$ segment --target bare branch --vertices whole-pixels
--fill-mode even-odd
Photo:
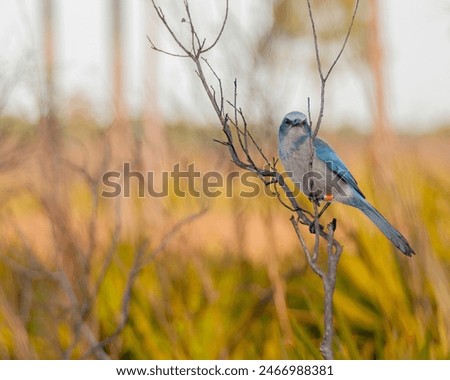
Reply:
[[[163,23],[167,30],[169,32],[173,39],[181,49],[181,50],[185,52],[186,56],[184,57],[192,57],[192,53],[188,50],[178,38],[172,29],[169,25],[162,10],[159,6],[156,5],[155,0],[151,0],[151,1],[156,12],[159,18]],[[156,48],[156,46],[150,41],[153,49],[162,52],[166,54],[173,55],[175,54],[172,54],[167,52]],[[175,55],[176,56],[181,56],[179,55]],[[189,21],[192,22],[192,20]]]
[[[129,309],[131,301],[131,293],[137,278],[141,270],[153,260],[158,254],[162,252],[173,238],[181,229],[183,227],[203,215],[208,210],[204,208],[197,213],[190,215],[173,226],[167,234],[162,239],[159,245],[149,254],[147,255],[149,243],[147,239],[141,242],[138,248],[131,268],[127,277],[125,288],[122,295],[121,308],[119,322],[114,331],[107,337],[101,341],[94,344],[83,354],[83,358],[86,358],[98,351],[102,352],[104,347],[110,344],[124,329],[129,319]]]
[[[320,243],[319,234],[315,232],[315,238],[313,256],[312,258],[314,263],[316,263],[318,258]],[[314,231],[316,231],[320,228],[318,207],[317,203],[313,201],[314,215]]]
[[[313,270],[319,277],[323,279],[325,275],[324,273],[316,263],[313,256],[310,252],[302,235],[298,225],[298,220],[293,216],[291,216],[290,221],[293,226],[300,243],[310,266]]]
[[[325,276],[322,271],[316,273],[322,278],[324,289],[324,324],[325,330],[323,339],[320,348],[322,354],[325,359],[333,359],[333,355],[332,344],[334,332],[333,325],[333,298],[336,281],[337,271],[337,267],[342,251],[342,246],[334,240],[334,233],[336,225],[335,219],[328,225],[327,242],[327,270]],[[320,79],[320,105],[318,118],[312,134],[309,140],[310,155],[309,160],[309,171],[311,172],[313,168],[314,150],[314,141],[319,131],[324,113],[326,84],[334,68],[340,59],[345,48],[351,32],[359,5],[359,0],[356,0],[355,6],[349,27],[341,48],[333,62],[325,75],[323,73],[318,41],[316,28],[312,11],[311,1],[307,0],[308,9],[312,30],[317,67]],[[324,206],[323,210],[319,213],[317,202],[313,201],[314,213],[314,222],[315,238],[314,249],[312,259],[307,255],[310,265],[314,270],[318,258],[320,241],[318,228],[320,228],[319,219],[323,212],[329,205]],[[308,112],[311,129],[313,128],[310,99],[308,97]],[[302,238],[297,226],[296,231],[303,246]],[[335,246],[335,252],[332,251]]]
[[[204,53],[210,50],[217,44],[221,37],[224,30],[225,26],[227,22],[229,11],[229,0],[226,0],[226,7],[225,14],[221,28],[215,40],[209,47],[202,49],[202,53]]]
[[[314,45],[317,67],[321,83],[320,104],[319,114],[316,125],[312,134],[313,138],[316,137],[320,128],[324,112],[325,97],[326,83],[332,71],[340,59],[343,52],[345,48],[351,32],[357,12],[359,5],[359,0],[356,0],[355,5],[350,24],[341,48],[326,74],[325,76],[323,73],[318,40],[317,33],[310,0],[307,0],[308,9],[311,26],[313,35]],[[311,126],[312,129],[312,123]]]
[[[277,197],[279,202],[285,207],[292,212],[298,213],[297,212],[299,211],[310,216],[312,218],[315,216],[310,212],[307,210],[300,207],[295,208],[291,206],[284,202],[284,201],[281,197],[281,195],[279,191],[278,192],[277,183],[275,179],[274,183],[275,187],[275,191],[274,192]],[[306,224],[303,222],[302,220],[302,224]]]
[[[313,125],[311,113],[311,100],[309,96],[307,99],[307,101],[308,117],[310,126],[312,129]]]
[[[253,144],[258,151],[261,156],[269,167],[273,167],[270,163],[268,159],[264,153],[262,149],[257,143],[253,137],[249,130],[245,130],[246,133],[251,140]],[[242,112],[241,110],[240,112]]]
[[[321,81],[323,81],[324,77],[323,75],[320,56],[318,40],[315,24],[314,19],[312,12],[312,8],[311,5],[310,0],[307,0],[307,4],[308,8],[309,16],[312,28],[313,35],[316,60],[318,70]]]
[[[165,50],[158,48],[153,42],[147,34],[147,38],[150,43],[152,49],[156,51],[170,56],[182,58],[189,58],[190,56],[185,54],[185,55],[174,53],[169,52]]]
[[[327,249],[328,265],[326,276],[323,280],[324,290],[324,322],[325,330],[323,339],[319,349],[326,360],[333,360],[333,355],[332,344],[334,332],[333,325],[333,298],[335,289],[337,273],[337,268],[342,252],[342,246],[333,244],[334,234],[336,227],[336,219],[333,219],[328,225]],[[335,252],[332,251],[335,247]]]
[[[334,68],[340,59],[341,56],[345,48],[351,32],[354,24],[354,22],[357,12],[359,5],[359,1],[361,0],[356,0],[355,6],[354,9],[349,27],[343,43],[339,52],[329,69],[326,75],[325,76],[324,80],[327,80],[331,73]]]
[[[210,64],[206,58],[202,57],[202,60],[206,63],[208,67],[211,71],[215,77],[219,85],[220,97],[220,110],[222,114],[224,111],[224,96],[222,84],[220,77],[218,76],[216,72]],[[214,86],[210,86],[212,90],[214,90],[213,87]],[[214,95],[214,99],[216,99],[215,94]],[[197,74],[198,75],[199,75],[198,71]]]
[[[222,84],[220,78],[206,59],[201,55],[211,49],[217,44],[223,32],[228,16],[228,0],[226,0],[226,10],[221,29],[215,41],[209,47],[204,48],[205,40],[200,38],[196,31],[190,12],[188,0],[184,0],[187,18],[186,22],[190,24],[191,40],[191,52],[185,46],[181,47],[195,65],[195,71],[221,124],[223,133],[226,137],[225,141],[213,140],[227,147],[232,161],[240,168],[257,174],[266,186],[275,185],[274,191],[281,204],[296,213],[290,219],[309,264],[313,270],[323,281],[325,292],[325,335],[321,347],[321,352],[326,359],[332,357],[331,345],[333,336],[332,313],[332,303],[336,277],[337,266],[343,247],[334,239],[335,221],[329,224],[327,232],[319,220],[327,205],[319,213],[319,201],[312,197],[314,213],[300,208],[293,193],[286,183],[282,174],[277,171],[276,162],[270,163],[263,151],[249,131],[242,109],[237,106],[237,79],[234,83],[234,98],[232,102],[224,99]],[[356,0],[355,8],[350,25],[340,51],[325,76],[322,67],[318,39],[310,1],[307,0],[309,15],[312,27],[317,65],[321,84],[320,108],[318,120],[310,139],[310,168],[312,169],[314,150],[313,142],[319,130],[324,111],[326,83],[332,71],[340,59],[349,38],[360,0]],[[326,271],[317,264],[319,252],[319,243],[321,238],[327,241],[327,249],[328,263]],[[314,251],[309,250],[301,233],[299,223],[308,226],[311,232],[315,234]],[[216,79],[219,86],[219,95],[205,77],[202,63],[205,63]],[[266,168],[259,167],[251,154],[249,140],[256,149],[264,161]],[[160,8],[157,8],[152,0],[159,17],[169,31],[176,43],[180,45]],[[223,106],[228,105],[233,109],[234,119],[230,119]],[[290,205],[286,204],[279,193],[277,185],[279,185],[289,201]],[[308,112],[312,129],[310,101],[308,97]],[[236,144],[233,136],[236,132],[238,144]],[[244,162],[239,156],[246,157]],[[239,126],[242,121],[243,127]]]
[[[198,57],[201,50],[202,45],[199,37],[195,30],[194,24],[190,13],[189,4],[187,0],[184,0],[185,9],[188,19],[188,21],[187,21],[190,26],[191,30],[191,44],[192,54],[194,54]],[[198,48],[196,50],[195,45],[195,41],[197,41]]]

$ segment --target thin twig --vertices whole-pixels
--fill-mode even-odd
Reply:
[[[215,77],[219,85],[220,101],[220,108],[222,114],[224,111],[224,95],[223,91],[222,82],[220,78],[216,72],[210,64],[206,58],[202,57],[202,60],[206,63],[208,67]],[[212,85],[211,87],[210,85],[211,89],[213,89]],[[215,95],[214,98],[215,99],[216,99]]]
[[[292,191],[286,183],[282,175],[275,169],[275,161],[272,165],[248,130],[244,114],[237,104],[237,81],[235,81],[234,96],[234,102],[225,101],[232,107],[234,114],[234,120],[230,120],[224,109],[224,98],[221,80],[207,60],[203,58],[202,54],[211,49],[217,44],[223,32],[228,16],[228,0],[226,0],[226,10],[221,29],[216,39],[210,47],[204,49],[205,39],[201,40],[197,33],[190,13],[188,0],[184,0],[187,18],[191,31],[191,48],[182,45],[167,22],[161,9],[152,1],[158,16],[181,49],[195,63],[195,71],[217,115],[226,139],[225,141],[213,140],[227,147],[232,160],[238,167],[257,174],[266,186],[275,183],[275,192],[280,203],[295,213],[297,217],[291,216],[291,222],[310,266],[317,275],[322,279],[325,290],[325,335],[320,349],[325,358],[332,357],[331,345],[333,336],[332,315],[332,301],[336,278],[337,265],[342,251],[342,246],[334,238],[335,223],[328,225],[328,232],[319,222],[320,215],[317,201],[312,197],[314,210],[314,214],[300,208]],[[326,82],[337,63],[340,59],[348,40],[354,21],[360,0],[357,0],[349,28],[340,51],[325,75],[323,73],[316,28],[313,16],[310,0],[307,0],[312,28],[317,65],[321,82],[321,96],[319,116],[310,140],[310,169],[312,170],[314,151],[314,139],[319,131],[324,111]],[[315,237],[314,252],[310,252],[300,231],[298,223],[314,228]],[[328,264],[326,272],[317,265],[320,237],[327,241]],[[204,74],[202,63],[204,61],[219,83],[220,98],[219,102],[214,87],[209,84]],[[248,139],[250,139],[265,162],[268,169],[259,168],[250,153]],[[278,191],[277,184],[281,187],[289,202],[290,206],[283,201]],[[239,145],[234,143],[232,128],[236,130]],[[310,101],[308,97],[308,111],[310,123],[312,129]],[[152,48],[157,51],[162,51],[151,42]],[[239,117],[242,121],[244,126],[242,130],[239,125]],[[246,163],[240,157],[241,153],[246,158]]]
[[[353,27],[355,18],[358,10],[360,0],[356,0],[356,1],[355,5],[350,24],[347,31],[345,38],[340,50],[324,78],[325,82],[327,80],[331,73],[334,68],[340,59],[342,54],[345,49],[347,43]]]
[[[320,243],[319,234],[316,232],[315,235],[314,247],[313,256],[312,258],[314,263],[316,263],[318,258],[319,253]],[[318,206],[316,202],[313,202],[314,214],[314,231],[316,231],[319,229],[320,229],[319,216]]]
[[[225,26],[227,22],[229,11],[229,0],[226,0],[226,5],[225,14],[221,28],[215,40],[209,47],[202,49],[202,51],[200,52],[204,53],[210,50],[217,44],[221,37],[224,30]]]
[[[320,99],[320,107],[318,119],[316,125],[312,134],[313,137],[316,137],[320,128],[324,112],[326,83],[331,73],[336,65],[340,59],[343,52],[345,48],[351,32],[357,12],[359,5],[359,0],[356,1],[350,24],[340,50],[331,65],[325,76],[323,73],[318,40],[316,28],[315,24],[310,0],[307,0],[308,10],[312,29],[317,67],[320,79],[321,84]]]
[[[301,245],[307,259],[308,263],[312,269],[319,277],[323,279],[325,275],[324,273],[317,264],[309,250],[301,232],[298,225],[298,220],[293,216],[291,216],[290,220],[292,224]]]
[[[191,57],[187,54],[180,54],[169,52],[160,48],[157,47],[153,42],[149,36],[147,36],[147,38],[150,44],[152,49],[156,51],[170,56],[182,58],[188,58]]]
[[[332,359],[333,355],[332,344],[334,331],[333,326],[333,298],[336,281],[337,271],[337,267],[342,251],[342,246],[334,240],[334,234],[336,221],[334,220],[328,225],[327,242],[327,270],[325,276],[321,276],[324,288],[324,324],[325,330],[323,339],[320,348],[322,354],[325,359]],[[350,24],[341,48],[333,62],[325,75],[323,73],[318,40],[317,33],[310,0],[307,0],[308,11],[312,30],[317,68],[320,79],[320,105],[318,118],[316,124],[309,140],[310,155],[309,158],[309,169],[311,173],[313,169],[314,154],[314,141],[320,129],[325,107],[325,94],[327,81],[336,65],[340,59],[345,48],[351,32],[359,5],[359,0],[356,1]],[[313,200],[314,214],[314,228],[316,235],[312,260],[314,264],[317,262],[319,250],[319,218],[323,214],[319,212],[317,203]],[[308,97],[308,112],[311,129],[313,128],[310,105],[310,100]],[[310,189],[312,189],[312,183],[308,183]]]
[[[159,18],[163,23],[166,28],[166,29],[170,34],[173,39],[181,49],[187,55],[184,57],[191,57],[192,59],[192,54],[183,44],[178,38],[172,29],[169,25],[161,8],[157,6],[154,0],[151,0],[151,1],[156,12]],[[157,49],[155,45],[151,42],[150,38],[148,38],[150,42],[153,49],[161,52],[165,52],[160,49]],[[173,55],[166,52],[165,51],[166,54]]]
[[[308,11],[309,13],[309,18],[311,22],[313,36],[315,52],[317,66],[319,74],[321,80],[323,80],[324,76],[323,75],[321,62],[319,48],[318,39],[315,24],[311,5],[310,0],[307,0]]]

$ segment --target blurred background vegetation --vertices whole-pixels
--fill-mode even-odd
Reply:
[[[168,117],[157,107],[163,100],[156,89],[156,81],[178,88],[170,76],[161,77],[151,57],[148,62],[146,104],[141,113],[131,112],[124,95],[127,79],[123,48],[125,2],[108,0],[111,77],[111,118],[100,121],[86,97],[78,94],[65,104],[58,99],[57,50],[55,27],[58,4],[51,0],[39,2],[42,39],[38,50],[41,70],[31,74],[39,111],[35,119],[25,113],[8,113],[7,102],[18,78],[9,73],[0,76],[0,359],[112,358],[117,359],[320,359],[323,311],[321,284],[309,268],[289,222],[290,212],[262,190],[255,198],[239,197],[240,183],[234,183],[232,197],[177,197],[171,181],[167,198],[139,197],[136,181],[130,198],[102,198],[104,172],[121,169],[126,161],[136,170],[154,172],[154,188],[161,188],[161,172],[171,171],[177,162],[183,170],[192,162],[200,173],[218,172],[225,176],[238,169],[231,164],[226,149],[212,140],[222,138],[203,94],[195,86],[181,95],[181,101],[190,97],[205,116],[192,123],[188,117]],[[336,359],[450,359],[450,181],[449,177],[450,147],[449,125],[439,125],[422,134],[410,130],[397,135],[388,111],[390,88],[386,86],[384,53],[377,0],[362,3],[352,37],[340,65],[358,77],[365,89],[372,116],[371,128],[364,132],[354,128],[351,120],[330,131],[331,120],[326,118],[320,133],[348,164],[368,199],[406,236],[418,255],[410,259],[400,254],[363,215],[342,205],[334,205],[323,217],[338,219],[337,239],[344,245],[335,294]],[[272,0],[265,5],[264,27],[251,39],[242,38],[242,8],[232,1],[227,33],[210,60],[227,61],[218,66],[225,86],[233,90],[230,73],[238,72],[243,94],[241,98],[253,134],[269,157],[277,157],[276,135],[282,97],[273,90],[285,73],[286,52],[296,47],[309,58],[301,62],[306,74],[316,76],[308,24],[297,20],[306,20],[305,5],[293,0]],[[354,1],[313,1],[325,63],[332,58],[346,30]],[[180,1],[167,4],[166,14],[178,12]],[[175,113],[181,108],[175,101],[168,105]],[[308,201],[300,197],[300,203],[309,208]],[[196,188],[201,190],[201,180],[195,179]],[[197,80],[192,69],[189,81]],[[152,24],[155,34],[160,26]]]

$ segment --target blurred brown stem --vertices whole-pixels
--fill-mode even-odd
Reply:
[[[143,268],[155,259],[155,257],[163,251],[167,246],[167,245],[180,230],[183,227],[203,215],[208,210],[204,208],[199,211],[188,216],[180,221],[171,228],[161,240],[157,247],[150,251],[149,250],[149,242],[146,238],[140,243],[137,249],[132,266],[127,277],[125,288],[122,294],[121,306],[121,310],[118,324],[112,333],[99,342],[96,342],[90,346],[88,350],[83,354],[82,359],[87,358],[99,352],[103,352],[104,348],[112,342],[123,330],[125,328],[129,318],[130,306],[133,287],[137,279]]]

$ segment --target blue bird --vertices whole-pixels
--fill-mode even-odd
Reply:
[[[324,141],[316,137],[313,141],[314,153],[311,171],[310,144],[310,139],[312,132],[305,115],[300,112],[290,112],[283,119],[279,129],[279,156],[287,172],[297,187],[311,199],[317,200],[323,200],[328,202],[335,201],[360,209],[401,252],[408,256],[415,253],[403,235],[398,231],[366,200],[355,179],[343,162],[329,145]]]

